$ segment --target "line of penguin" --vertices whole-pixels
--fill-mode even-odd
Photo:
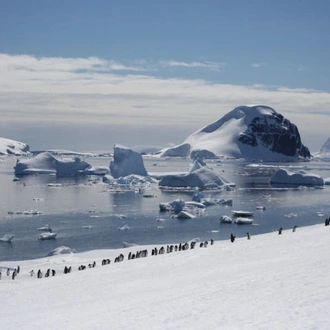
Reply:
[[[194,249],[197,243],[194,240],[193,242],[176,245],[167,245],[166,248],[163,246],[159,248],[156,247],[152,249],[151,254],[153,256],[162,254],[169,253],[178,251],[182,251],[190,249]],[[148,249],[142,249],[144,250],[139,250],[135,253],[129,252],[128,257],[127,255],[127,260],[131,260],[146,257],[148,256]],[[77,268],[79,272],[88,268],[92,268],[96,267],[96,262],[94,261],[87,265],[81,265]],[[29,271],[31,276],[37,275],[36,278],[43,278],[43,272],[39,269],[36,274],[33,270]],[[121,253],[114,259],[114,263],[122,262],[125,259],[123,254]],[[48,269],[44,277],[55,276],[56,273],[55,270]],[[65,266],[63,273],[68,274],[72,272],[72,266]],[[103,259],[101,263],[102,266],[111,264],[111,259]],[[208,241],[204,241],[199,243],[200,248],[204,247],[205,249],[209,243]],[[212,238],[210,241],[210,245],[214,245],[214,241]]]
[[[156,247],[151,250],[151,254],[152,256],[175,252],[182,251],[190,249],[194,249],[197,242],[191,241],[193,242],[176,245],[167,245],[166,248],[163,246],[159,248]],[[44,276],[40,268],[36,274],[33,269],[29,272],[31,276],[35,276],[39,278],[54,276],[56,275],[56,271],[53,269],[47,269]],[[143,249],[145,250],[140,250],[135,253],[129,252],[127,259],[130,260],[146,257],[148,256],[148,249]],[[6,268],[6,275],[11,276],[13,280],[16,278],[20,271],[20,266],[17,266],[17,268]],[[92,268],[96,267],[96,262],[94,261],[86,266],[87,265],[81,265],[78,267],[78,271],[86,270],[84,269],[88,268]],[[124,256],[121,252],[114,260],[114,263],[122,262],[124,260]],[[63,273],[66,274],[71,273],[73,267],[69,266],[65,266]],[[102,266],[111,264],[111,259],[103,259],[101,263]],[[202,248],[202,247],[207,248],[209,241],[199,242],[199,247]],[[231,233],[230,237],[230,241],[234,243],[236,236]],[[330,226],[330,218],[325,219],[325,226]],[[279,236],[282,234],[283,229],[282,227],[277,230]],[[296,233],[297,226],[296,224],[291,231]],[[251,237],[249,232],[246,232],[247,238],[249,241]],[[214,240],[210,239],[210,245],[214,245]],[[2,277],[1,269],[5,267],[0,268],[0,281]],[[10,270],[13,270],[11,275]]]

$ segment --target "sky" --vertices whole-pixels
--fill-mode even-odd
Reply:
[[[327,312],[330,300],[329,289],[329,226],[316,225],[314,226],[283,230],[280,236],[277,231],[261,235],[253,235],[249,241],[246,237],[239,237],[232,243],[228,240],[218,241],[201,248],[198,242],[193,249],[152,256],[151,251],[156,246],[136,246],[124,249],[106,250],[96,250],[84,253],[62,254],[40,259],[0,263],[1,267],[21,268],[15,280],[6,275],[6,268],[2,272],[0,295],[3,302],[0,310],[1,326],[6,329],[163,329],[281,329],[286,330],[329,329],[330,321]],[[40,269],[44,276],[47,269],[54,269],[57,275],[39,279],[29,275],[32,269],[35,273]],[[147,257],[127,261],[128,252],[135,253],[145,249],[149,252]],[[125,259],[117,264],[113,261],[121,252]],[[64,266],[71,267],[71,273],[63,275]],[[101,265],[103,259],[111,259],[111,264]],[[87,269],[78,272],[79,265],[85,265]],[[95,261],[95,268],[87,267]]]
[[[329,60],[330,56],[330,2],[322,0],[265,1],[261,0],[213,1],[147,1],[80,1],[76,0],[58,1],[37,0],[28,2],[14,0],[2,3],[0,17],[0,111],[1,115],[0,136],[28,143],[32,150],[48,148],[70,148],[77,151],[110,150],[116,142],[133,148],[160,147],[178,144],[195,131],[217,120],[237,106],[248,104],[263,104],[271,107],[297,125],[304,144],[312,151],[318,151],[329,136],[330,108]]]

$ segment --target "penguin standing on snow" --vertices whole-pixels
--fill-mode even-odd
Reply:
[[[230,239],[232,243],[235,241],[236,236],[235,236],[231,233]]]

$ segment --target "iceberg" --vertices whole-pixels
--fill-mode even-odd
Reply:
[[[177,218],[180,219],[191,219],[195,218],[195,216],[189,212],[187,211],[181,210],[183,211],[181,211],[177,214]]]
[[[43,152],[32,158],[18,160],[14,167],[15,175],[25,175],[38,173],[39,174],[45,174],[68,175],[74,175],[83,173],[85,169],[91,168],[91,165],[77,157],[69,158],[57,158],[48,152]]]
[[[134,174],[142,176],[149,176],[144,166],[143,159],[141,154],[126,147],[119,145],[114,145],[114,152],[113,161],[110,162],[110,173],[112,177],[116,179],[120,177],[125,177],[129,175]]]
[[[66,246],[61,246],[59,247],[54,249],[47,254],[46,257],[59,255],[68,254],[72,254],[73,252],[74,251],[70,248]]]
[[[49,240],[56,239],[57,234],[56,233],[46,232],[41,234],[40,234],[38,238],[40,240]]]
[[[109,168],[105,166],[92,166],[88,168],[86,168],[83,172],[84,174],[89,175],[96,175],[103,176],[109,174]]]
[[[235,223],[241,225],[248,225],[253,223],[253,219],[245,217],[239,217],[235,219]]]
[[[160,211],[170,211],[176,213],[180,213],[178,212],[182,211],[186,204],[184,200],[180,199],[176,199],[171,202],[167,203],[160,203],[159,205]]]
[[[253,216],[253,212],[249,211],[239,210],[233,210],[232,213],[234,216],[241,217],[248,217]]]
[[[47,225],[37,228],[39,230],[37,231],[52,232],[52,229],[49,224],[45,224]]]
[[[226,215],[224,215],[220,217],[220,222],[223,223],[232,223],[232,218]]]
[[[293,172],[286,169],[280,168],[275,173],[271,178],[270,181],[271,184],[277,184],[300,185],[304,185],[308,186],[312,185],[319,186],[324,186],[324,179],[319,175],[311,173],[306,173],[305,171]]]
[[[234,185],[219,175],[214,171],[205,165],[200,159],[196,159],[193,164],[190,170],[185,174],[171,174],[163,176],[158,183],[160,187],[190,188],[209,189],[218,189],[223,187],[227,185]]]
[[[12,234],[5,234],[4,236],[0,238],[0,242],[2,242],[11,243],[14,237],[14,235]]]

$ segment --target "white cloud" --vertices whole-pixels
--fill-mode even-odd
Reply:
[[[176,67],[195,68],[202,68],[207,69],[213,71],[217,71],[217,72],[224,68],[226,64],[224,63],[213,62],[209,61],[199,62],[188,62],[169,60],[171,61],[161,61],[161,64],[164,66]]]
[[[254,85],[248,86],[212,83],[201,79],[164,78],[138,72],[140,69],[148,67],[147,61],[134,65],[127,65],[94,57],[86,58],[38,58],[27,55],[14,55],[0,54],[0,109],[2,124],[18,122],[66,122],[121,125],[179,125],[181,130],[189,128],[191,132],[218,119],[235,107],[244,104],[264,104],[272,107],[300,127],[300,123],[309,133],[313,131],[324,142],[329,136],[328,130],[324,126],[324,120],[330,116],[330,93],[308,89],[296,89],[279,86]],[[190,67],[204,67],[198,62],[189,63],[170,61],[168,65],[180,65]],[[308,116],[308,126],[301,122]],[[114,70],[128,70],[128,74]]]
[[[260,62],[258,63],[252,63],[251,66],[255,68],[257,68],[268,65],[266,62]]]
[[[10,71],[23,70],[41,72],[65,72],[86,71],[95,72],[126,71],[145,71],[146,69],[140,66],[128,66],[112,60],[106,60],[95,57],[81,58],[44,57],[36,57],[29,55],[16,55],[0,54],[0,70]]]

